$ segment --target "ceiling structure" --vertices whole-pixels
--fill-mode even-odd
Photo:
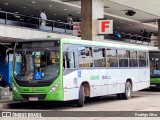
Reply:
[[[128,7],[136,9],[150,14],[159,16],[160,14],[160,6],[159,8],[160,4],[160,0],[105,0],[108,1],[113,2],[124,6],[128,6]]]
[[[152,32],[157,35],[158,29],[157,20],[158,18],[159,20],[160,16],[155,15],[150,13],[148,13],[145,11],[140,10],[135,8],[126,6],[127,5],[120,4],[116,2],[108,0],[104,0],[104,17],[108,19],[113,19],[114,21],[114,30],[121,32],[129,33],[134,34],[140,34],[140,31],[146,29],[148,32]],[[63,3],[68,5],[73,4],[77,7],[81,6],[81,1],[77,0],[61,0]],[[137,13],[133,16],[127,16],[125,13],[129,10],[133,10]],[[125,1],[129,1],[131,0],[127,0]],[[138,3],[141,4],[142,7],[142,3]],[[57,0],[52,0],[55,1]],[[133,2],[132,4],[134,4]],[[64,1],[66,2],[63,2]]]
[[[140,34],[140,30],[142,30],[147,29],[148,33],[152,31],[156,36],[158,32],[158,28],[156,20],[160,18],[160,9],[158,5],[156,4],[160,5],[160,1],[156,0],[151,1],[139,0],[118,0],[120,1],[114,0],[105,0],[104,5],[104,17],[108,19],[113,19],[114,21],[114,30],[116,31],[134,34]],[[0,7],[2,11],[6,11],[15,13],[16,11],[20,14],[27,15],[31,15],[39,17],[39,15],[42,9],[46,9],[46,12],[48,19],[59,21],[66,22],[66,18],[68,14],[72,14],[74,22],[81,18],[81,1],[79,0],[0,0]],[[127,16],[124,14],[128,11],[126,10],[133,10],[137,13],[133,16]]]

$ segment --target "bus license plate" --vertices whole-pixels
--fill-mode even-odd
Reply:
[[[36,97],[29,97],[29,101],[38,101],[38,98]]]

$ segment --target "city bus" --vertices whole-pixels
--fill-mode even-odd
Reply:
[[[158,50],[153,50],[149,51],[150,66],[150,74],[151,72],[150,79],[150,88],[151,90],[155,90],[156,88],[160,87],[160,70],[159,72],[160,68],[160,51]]]
[[[133,91],[141,90],[150,86],[150,76],[149,57],[148,50],[147,46],[137,45],[120,42],[110,41],[98,42],[94,41],[82,40],[78,40],[66,38],[50,38],[45,39],[37,39],[27,40],[23,42],[17,42],[14,47],[13,64],[13,99],[16,101],[68,101],[72,100],[76,102],[77,106],[81,107],[84,106],[85,98],[89,98],[110,95],[115,94],[120,99],[130,99]]]

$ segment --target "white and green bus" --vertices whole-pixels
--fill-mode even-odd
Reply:
[[[148,46],[137,45],[111,41],[101,42],[82,40],[69,39],[65,38],[60,39],[56,38],[52,38],[50,39],[34,39],[16,43],[14,51],[13,82],[13,99],[17,101],[64,101],[75,100],[78,106],[83,106],[86,97],[92,97],[103,96],[107,95],[116,94],[118,98],[123,99],[127,99],[131,98],[132,92],[140,90],[146,88],[150,86],[150,72],[148,52]]]

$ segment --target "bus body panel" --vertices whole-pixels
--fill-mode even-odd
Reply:
[[[64,100],[69,100],[78,99],[79,91],[79,89],[82,83],[87,81],[89,83],[90,89],[90,97],[93,97],[107,95],[120,93],[124,93],[125,89],[125,84],[128,78],[132,80],[132,90],[135,91],[143,89],[149,87],[150,83],[149,81],[149,77],[145,77],[148,76],[150,74],[148,69],[111,69],[107,68],[105,69],[79,69],[67,74],[68,75],[64,75],[63,80],[63,84],[64,88],[67,88],[64,91]],[[140,74],[142,74],[142,77],[140,77]]]

